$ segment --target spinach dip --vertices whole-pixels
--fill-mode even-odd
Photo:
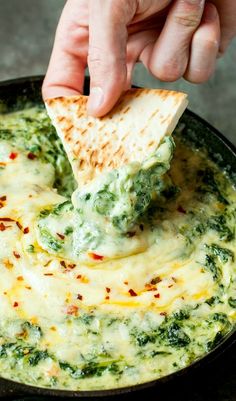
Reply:
[[[234,327],[236,320],[236,283],[235,250],[236,191],[226,173],[222,171],[201,152],[190,145],[177,128],[173,139],[163,140],[157,153],[143,163],[129,165],[101,176],[96,183],[75,191],[71,200],[75,185],[71,169],[61,143],[43,108],[37,107],[0,116],[0,376],[30,385],[67,390],[94,390],[124,387],[153,380],[184,368],[214,348]]]

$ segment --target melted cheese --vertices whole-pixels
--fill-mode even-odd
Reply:
[[[143,230],[143,237],[150,236],[142,252],[115,260],[99,260],[94,266],[42,249],[38,234],[38,217],[41,210],[49,209],[68,200],[54,189],[55,167],[41,158],[30,158],[27,149],[23,150],[5,139],[0,141],[0,196],[1,200],[0,219],[0,339],[0,373],[6,377],[29,383],[58,388],[81,389],[94,389],[118,387],[142,382],[162,376],[187,365],[207,351],[207,344],[213,342],[218,332],[226,333],[231,329],[236,319],[232,304],[235,300],[235,267],[234,263],[235,239],[229,233],[235,229],[235,215],[236,193],[227,179],[206,159],[178,142],[170,174],[173,182],[180,189],[176,196],[159,204],[150,217],[152,224]],[[225,205],[216,189],[212,193],[205,183],[197,190],[199,177],[195,170],[204,172],[208,168],[213,169],[224,190]],[[69,224],[71,218],[69,210],[68,218],[60,221],[54,230],[60,243],[64,243],[62,236]],[[221,231],[217,230],[217,220],[223,211],[226,221],[221,220]],[[179,311],[188,311],[189,318],[177,318]],[[26,347],[23,356],[14,347]],[[30,344],[38,349],[28,351]],[[23,360],[28,367],[23,369]],[[4,125],[9,123],[6,116]],[[214,301],[218,297],[221,302]]]

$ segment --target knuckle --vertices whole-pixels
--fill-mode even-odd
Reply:
[[[88,54],[88,62],[89,66],[96,68],[98,68],[104,70],[109,70],[112,68],[116,68],[114,69],[120,68],[124,66],[126,66],[126,56],[120,55],[118,56],[114,54],[108,54],[102,49],[98,47],[90,47]]]
[[[175,16],[174,17],[175,22],[179,25],[186,27],[192,28],[196,28],[200,23],[201,19],[201,16],[198,14],[200,13],[193,13],[189,14],[179,14]]]
[[[201,84],[206,82],[210,79],[214,72],[214,67],[206,69],[196,68],[192,68],[188,70],[184,77],[188,82],[195,84]]]
[[[217,53],[219,49],[219,42],[216,40],[206,39],[205,42],[205,47],[207,51],[211,52],[215,52]]]
[[[170,62],[166,63],[161,66],[158,66],[152,65],[150,69],[153,75],[154,75],[159,79],[162,81],[171,82],[175,81],[182,77],[183,73],[182,69],[178,63]]]
[[[218,53],[220,45],[218,39],[213,37],[211,38],[203,37],[202,35],[198,35],[197,32],[194,36],[193,41],[193,46],[198,48],[200,49],[204,49],[205,52],[209,54],[209,53],[211,54]]]
[[[202,75],[200,72],[196,72],[196,70],[194,73],[187,75],[184,78],[189,82],[195,84],[201,84],[207,82],[211,75],[211,74],[206,75]]]
[[[96,51],[91,50],[88,55],[88,65],[90,73],[91,78],[94,82],[97,81],[104,81],[105,78],[108,81],[115,79],[116,83],[121,85],[125,82],[126,78],[126,68],[127,70],[126,62],[126,58],[121,56],[121,57],[110,55],[109,56],[104,53],[104,51],[99,51],[96,47]]]
[[[174,15],[174,19],[177,24],[183,26],[191,28],[195,28],[196,27],[200,24],[204,7],[204,3],[206,3],[202,0],[179,0],[178,6],[176,11],[176,15]]]

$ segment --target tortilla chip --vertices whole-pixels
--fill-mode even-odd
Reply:
[[[92,180],[100,173],[121,167],[123,165],[133,162],[142,162],[156,151],[164,136],[172,133],[179,119],[187,105],[187,95],[183,93],[165,90],[145,89],[131,89],[124,94],[110,113],[101,118],[88,117],[86,106],[88,97],[84,95],[54,98],[46,100],[46,106],[50,117],[64,146],[73,169],[74,175],[80,186],[85,184]]]

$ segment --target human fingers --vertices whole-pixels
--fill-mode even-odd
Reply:
[[[182,77],[187,67],[192,36],[200,24],[205,4],[204,0],[175,0],[169,11],[164,27],[155,45],[147,63],[149,69],[154,76],[164,81],[174,81]]]
[[[226,50],[231,41],[236,35],[236,1],[234,0],[212,0],[211,2],[216,6],[220,17],[221,35],[221,39],[220,43],[219,54],[222,55]]]
[[[86,12],[86,1],[82,0],[69,0],[66,4],[62,13],[57,30],[53,49],[50,61],[42,89],[44,99],[60,96],[74,95],[83,92],[84,72],[87,62],[88,42],[88,30],[85,24],[83,27],[78,21],[80,15],[81,20],[86,20],[87,17]]]
[[[144,30],[140,32],[135,33],[129,36],[128,40],[127,49],[127,72],[126,89],[130,89],[132,78],[132,72],[137,61],[142,61],[145,65],[143,55],[145,53],[147,48],[153,47],[160,33],[161,28],[158,29],[154,29]]]
[[[122,93],[126,86],[127,70],[126,66],[127,62],[126,58],[127,34],[127,24],[134,16],[136,9],[136,2],[124,0],[90,0],[89,5],[89,42],[88,63],[90,75],[90,94],[88,104],[88,112],[94,116],[101,116],[107,113],[114,105]]]
[[[220,25],[218,13],[216,8],[212,3],[207,3],[205,8],[201,24],[193,36],[191,46],[191,50],[189,62],[184,78],[193,83],[201,83],[207,81],[213,73],[215,68],[216,60],[219,48],[220,40]]]

